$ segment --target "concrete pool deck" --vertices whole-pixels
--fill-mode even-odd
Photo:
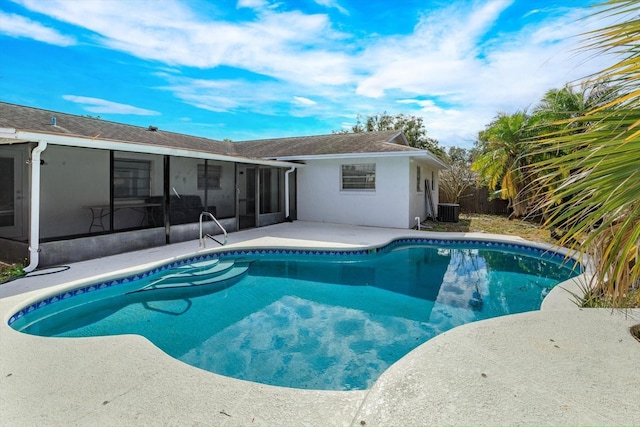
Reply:
[[[631,336],[628,328],[640,322],[640,310],[618,311],[576,308],[568,292],[557,287],[547,297],[540,311],[502,317],[460,326],[424,343],[388,369],[370,390],[341,392],[287,389],[231,379],[197,369],[169,357],[142,337],[46,338],[17,333],[7,325],[8,318],[28,300],[35,299],[52,289],[78,280],[195,253],[199,242],[188,242],[71,264],[68,270],[53,274],[19,279],[0,286],[0,426],[63,425],[110,426],[127,425],[270,425],[340,425],[344,426],[409,425],[640,425],[640,343]],[[443,238],[460,234],[311,223],[298,221],[229,234],[229,246],[348,247],[384,244],[393,238],[411,236]],[[482,234],[466,234],[481,239]],[[517,242],[522,239],[502,237]]]

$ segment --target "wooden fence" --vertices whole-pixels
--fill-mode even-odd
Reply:
[[[499,199],[489,200],[489,191],[487,187],[478,188],[472,187],[465,191],[458,202],[460,205],[460,212],[467,214],[475,213],[480,214],[485,214],[506,215],[510,213],[508,206],[508,201]],[[440,203],[455,203],[455,201],[441,199]],[[445,194],[439,193],[443,196]]]

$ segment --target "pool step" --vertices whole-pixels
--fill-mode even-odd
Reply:
[[[232,268],[236,263],[232,260],[216,260],[217,262],[204,265],[198,265],[203,263],[197,263],[180,267],[175,270],[185,270],[181,272],[174,273],[164,276],[153,282],[150,285],[162,282],[167,282],[174,283],[206,278],[210,277],[214,277]]]
[[[237,261],[225,260],[208,269],[187,273],[176,273],[159,279],[139,289],[128,293],[146,292],[154,290],[171,289],[208,285],[219,283],[239,277],[248,271],[251,261],[235,260]]]
[[[215,265],[221,262],[219,258],[213,258],[215,259],[211,259],[192,263],[188,264],[182,265],[171,270],[184,270],[199,269],[203,269],[214,266]]]

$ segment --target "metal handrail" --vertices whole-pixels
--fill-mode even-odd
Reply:
[[[199,220],[199,239],[200,247],[206,247],[205,239],[203,238],[208,237],[221,245],[225,245],[227,242],[227,232],[225,229],[215,217],[212,213],[207,211],[203,211],[200,215]],[[224,235],[224,242],[220,242],[211,235],[207,234],[203,236],[203,218],[205,215],[210,217],[222,231]]]

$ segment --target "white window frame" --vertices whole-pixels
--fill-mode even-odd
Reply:
[[[340,171],[340,187],[341,191],[376,191],[376,163],[359,163],[357,164],[342,164]],[[345,183],[345,172],[348,172],[346,176],[348,183]]]
[[[121,158],[114,159],[113,174],[114,198],[121,199],[136,199],[145,198],[150,196],[151,188],[151,161],[144,160]]]

